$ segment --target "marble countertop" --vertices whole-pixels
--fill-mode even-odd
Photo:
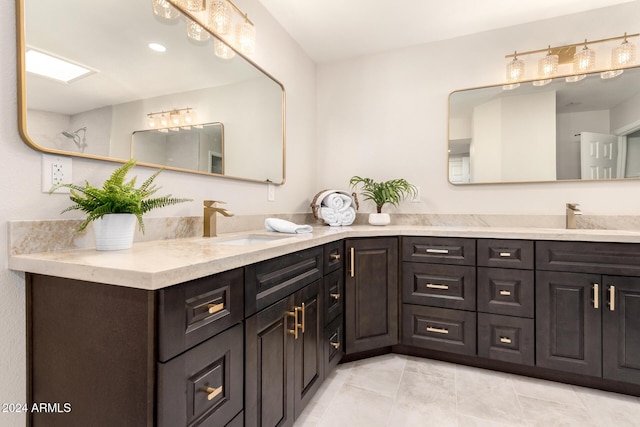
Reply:
[[[576,241],[640,243],[640,231],[599,230],[573,230],[541,228],[457,227],[391,225],[386,227],[363,226],[339,227],[317,226],[311,234],[281,235],[285,238],[246,246],[234,246],[222,243],[227,240],[248,235],[274,235],[263,230],[235,233],[227,233],[217,238],[186,238],[135,243],[131,249],[120,251],[97,251],[92,248],[9,256],[9,268],[13,270],[109,284],[153,290],[236,268],[345,238],[407,235],[424,236]]]

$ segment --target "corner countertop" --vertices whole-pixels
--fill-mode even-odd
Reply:
[[[391,225],[386,227],[364,226],[337,227],[317,226],[312,233],[289,235],[285,238],[247,246],[234,246],[222,244],[223,241],[242,236],[278,234],[262,230],[238,233],[229,233],[216,238],[188,238],[135,243],[131,249],[119,251],[97,251],[92,248],[9,256],[9,268],[14,270],[60,277],[150,290],[154,290],[247,265],[345,238],[388,236],[424,236],[572,241],[640,243],[640,231],[600,230],[573,230],[542,228],[455,227],[420,226],[416,225]]]

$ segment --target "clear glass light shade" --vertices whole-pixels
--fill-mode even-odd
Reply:
[[[538,62],[538,75],[540,78],[547,79],[556,75],[558,67],[559,56],[554,54],[549,54],[542,58]]]
[[[214,52],[217,57],[224,59],[232,59],[235,55],[235,51],[229,47],[226,43],[218,39],[214,39]]]
[[[170,113],[170,120],[172,125],[175,126],[179,126],[181,122],[181,116],[180,112],[176,111],[174,111]]]
[[[182,0],[181,4],[183,4],[186,9],[190,11],[201,11],[205,10],[205,0]]]
[[[574,55],[573,68],[574,73],[578,74],[579,73],[581,74],[590,71],[595,68],[596,55],[594,51],[586,46],[581,50]]]
[[[518,57],[514,57],[514,59],[507,64],[506,73],[506,78],[508,83],[512,83],[521,81],[524,77],[524,61],[516,58]]]
[[[169,126],[169,121],[165,114],[163,113],[160,119],[159,124],[160,122],[160,127],[165,128]]]
[[[243,53],[247,55],[251,55],[255,52],[255,48],[256,36],[255,27],[251,24],[246,21],[237,25],[236,30],[236,41],[238,49]]]
[[[195,41],[205,41],[210,38],[210,34],[201,26],[191,19],[187,18],[186,22],[187,28],[187,34],[189,38]]]
[[[196,120],[196,115],[195,111],[191,109],[187,109],[183,116],[183,123],[184,125],[189,126],[194,124]]]
[[[629,66],[635,63],[637,50],[635,44],[629,42],[625,40],[622,44],[612,50],[612,54],[611,65],[612,68],[620,68]]]
[[[208,23],[210,28],[216,33],[220,35],[225,35],[230,32],[232,19],[231,14],[232,12],[231,7],[226,0],[212,0],[209,6],[209,19]]]
[[[178,9],[177,9],[166,0],[152,0],[153,13],[161,18],[171,20],[176,19],[180,17],[180,13]]]
[[[152,129],[157,127],[157,124],[156,119],[153,115],[149,115],[147,121],[147,126]]]

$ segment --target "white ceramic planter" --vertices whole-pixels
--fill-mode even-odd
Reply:
[[[131,248],[136,224],[137,220],[135,215],[122,213],[124,214],[108,214],[97,220],[93,221],[93,226],[96,245],[96,250],[121,250]]]
[[[373,225],[378,226],[388,225],[390,222],[390,215],[386,213],[371,213],[368,220],[369,224]]]

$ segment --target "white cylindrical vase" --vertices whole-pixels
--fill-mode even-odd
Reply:
[[[118,250],[129,249],[132,245],[136,222],[136,215],[123,213],[121,214],[108,214],[99,219],[93,221],[93,226],[96,245],[96,250]]]

